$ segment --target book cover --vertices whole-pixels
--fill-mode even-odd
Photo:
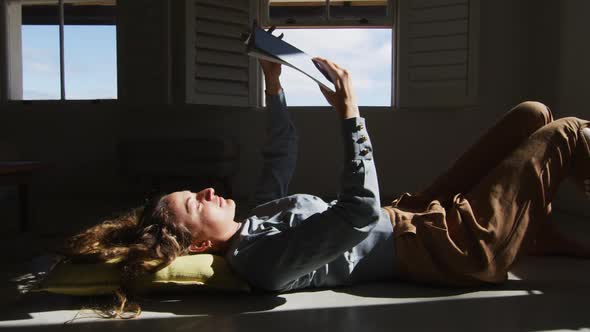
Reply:
[[[293,68],[297,70],[313,80],[329,91],[336,91],[331,79],[327,73],[322,67],[321,63],[314,61],[311,56],[307,54],[303,51],[266,31],[254,25],[248,37],[245,42],[246,46],[246,53],[250,56],[267,60],[283,64]]]

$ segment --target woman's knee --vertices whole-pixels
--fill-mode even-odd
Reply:
[[[582,130],[588,126],[589,122],[585,120],[575,117],[563,117],[565,118],[560,118],[554,121],[543,130],[540,132],[540,136],[547,140],[551,140],[553,146],[561,146],[566,150],[573,150],[573,147],[565,148],[580,141]]]
[[[589,122],[583,119],[575,117],[565,117],[559,119],[555,121],[556,123],[556,127],[560,128],[570,133],[571,135],[576,136],[580,130],[589,126]]]
[[[539,128],[553,121],[553,116],[551,110],[544,104],[540,102],[534,101],[526,101],[519,104],[512,109],[512,112],[519,115],[526,124],[535,125],[535,127]]]
[[[588,121],[577,117],[569,116],[571,117],[566,117],[560,118],[554,121],[558,127],[559,126],[571,127],[575,129],[579,129],[585,127],[588,122]]]

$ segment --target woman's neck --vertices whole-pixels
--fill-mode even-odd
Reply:
[[[231,240],[238,232],[241,228],[242,224],[243,223],[235,222],[235,228],[228,232],[227,236],[223,237],[226,239],[221,241],[214,243],[208,252],[212,254],[216,254],[221,255],[225,254],[225,253],[229,247],[232,241]]]

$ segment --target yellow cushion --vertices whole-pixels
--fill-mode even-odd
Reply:
[[[209,254],[199,254],[179,257],[168,266],[154,273],[140,277],[132,286],[134,291],[141,293],[156,291],[218,290],[237,291],[249,291],[250,287],[247,283],[236,276],[229,268],[223,257]],[[97,295],[111,293],[120,286],[120,274],[114,262],[94,264],[76,264],[68,262],[62,262],[55,266],[35,290],[70,295]]]

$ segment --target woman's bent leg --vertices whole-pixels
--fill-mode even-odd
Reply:
[[[541,103],[528,101],[521,103],[508,112],[454,163],[446,172],[441,175],[428,187],[419,194],[427,200],[433,200],[448,201],[454,194],[468,192],[487,174],[522,143],[526,139],[538,129],[553,121],[553,116],[548,107]]]
[[[453,229],[454,234],[449,234],[466,253],[481,260],[481,269],[473,272],[470,276],[482,281],[495,282],[504,280],[510,267],[519,253],[524,240],[530,228],[545,221],[549,211],[551,201],[563,179],[570,175],[574,175],[578,181],[590,175],[590,150],[582,132],[583,128],[588,127],[588,121],[572,118],[565,118],[554,121],[535,132],[477,184],[455,208],[461,210],[459,218],[453,218],[454,214],[449,212],[449,229]]]

